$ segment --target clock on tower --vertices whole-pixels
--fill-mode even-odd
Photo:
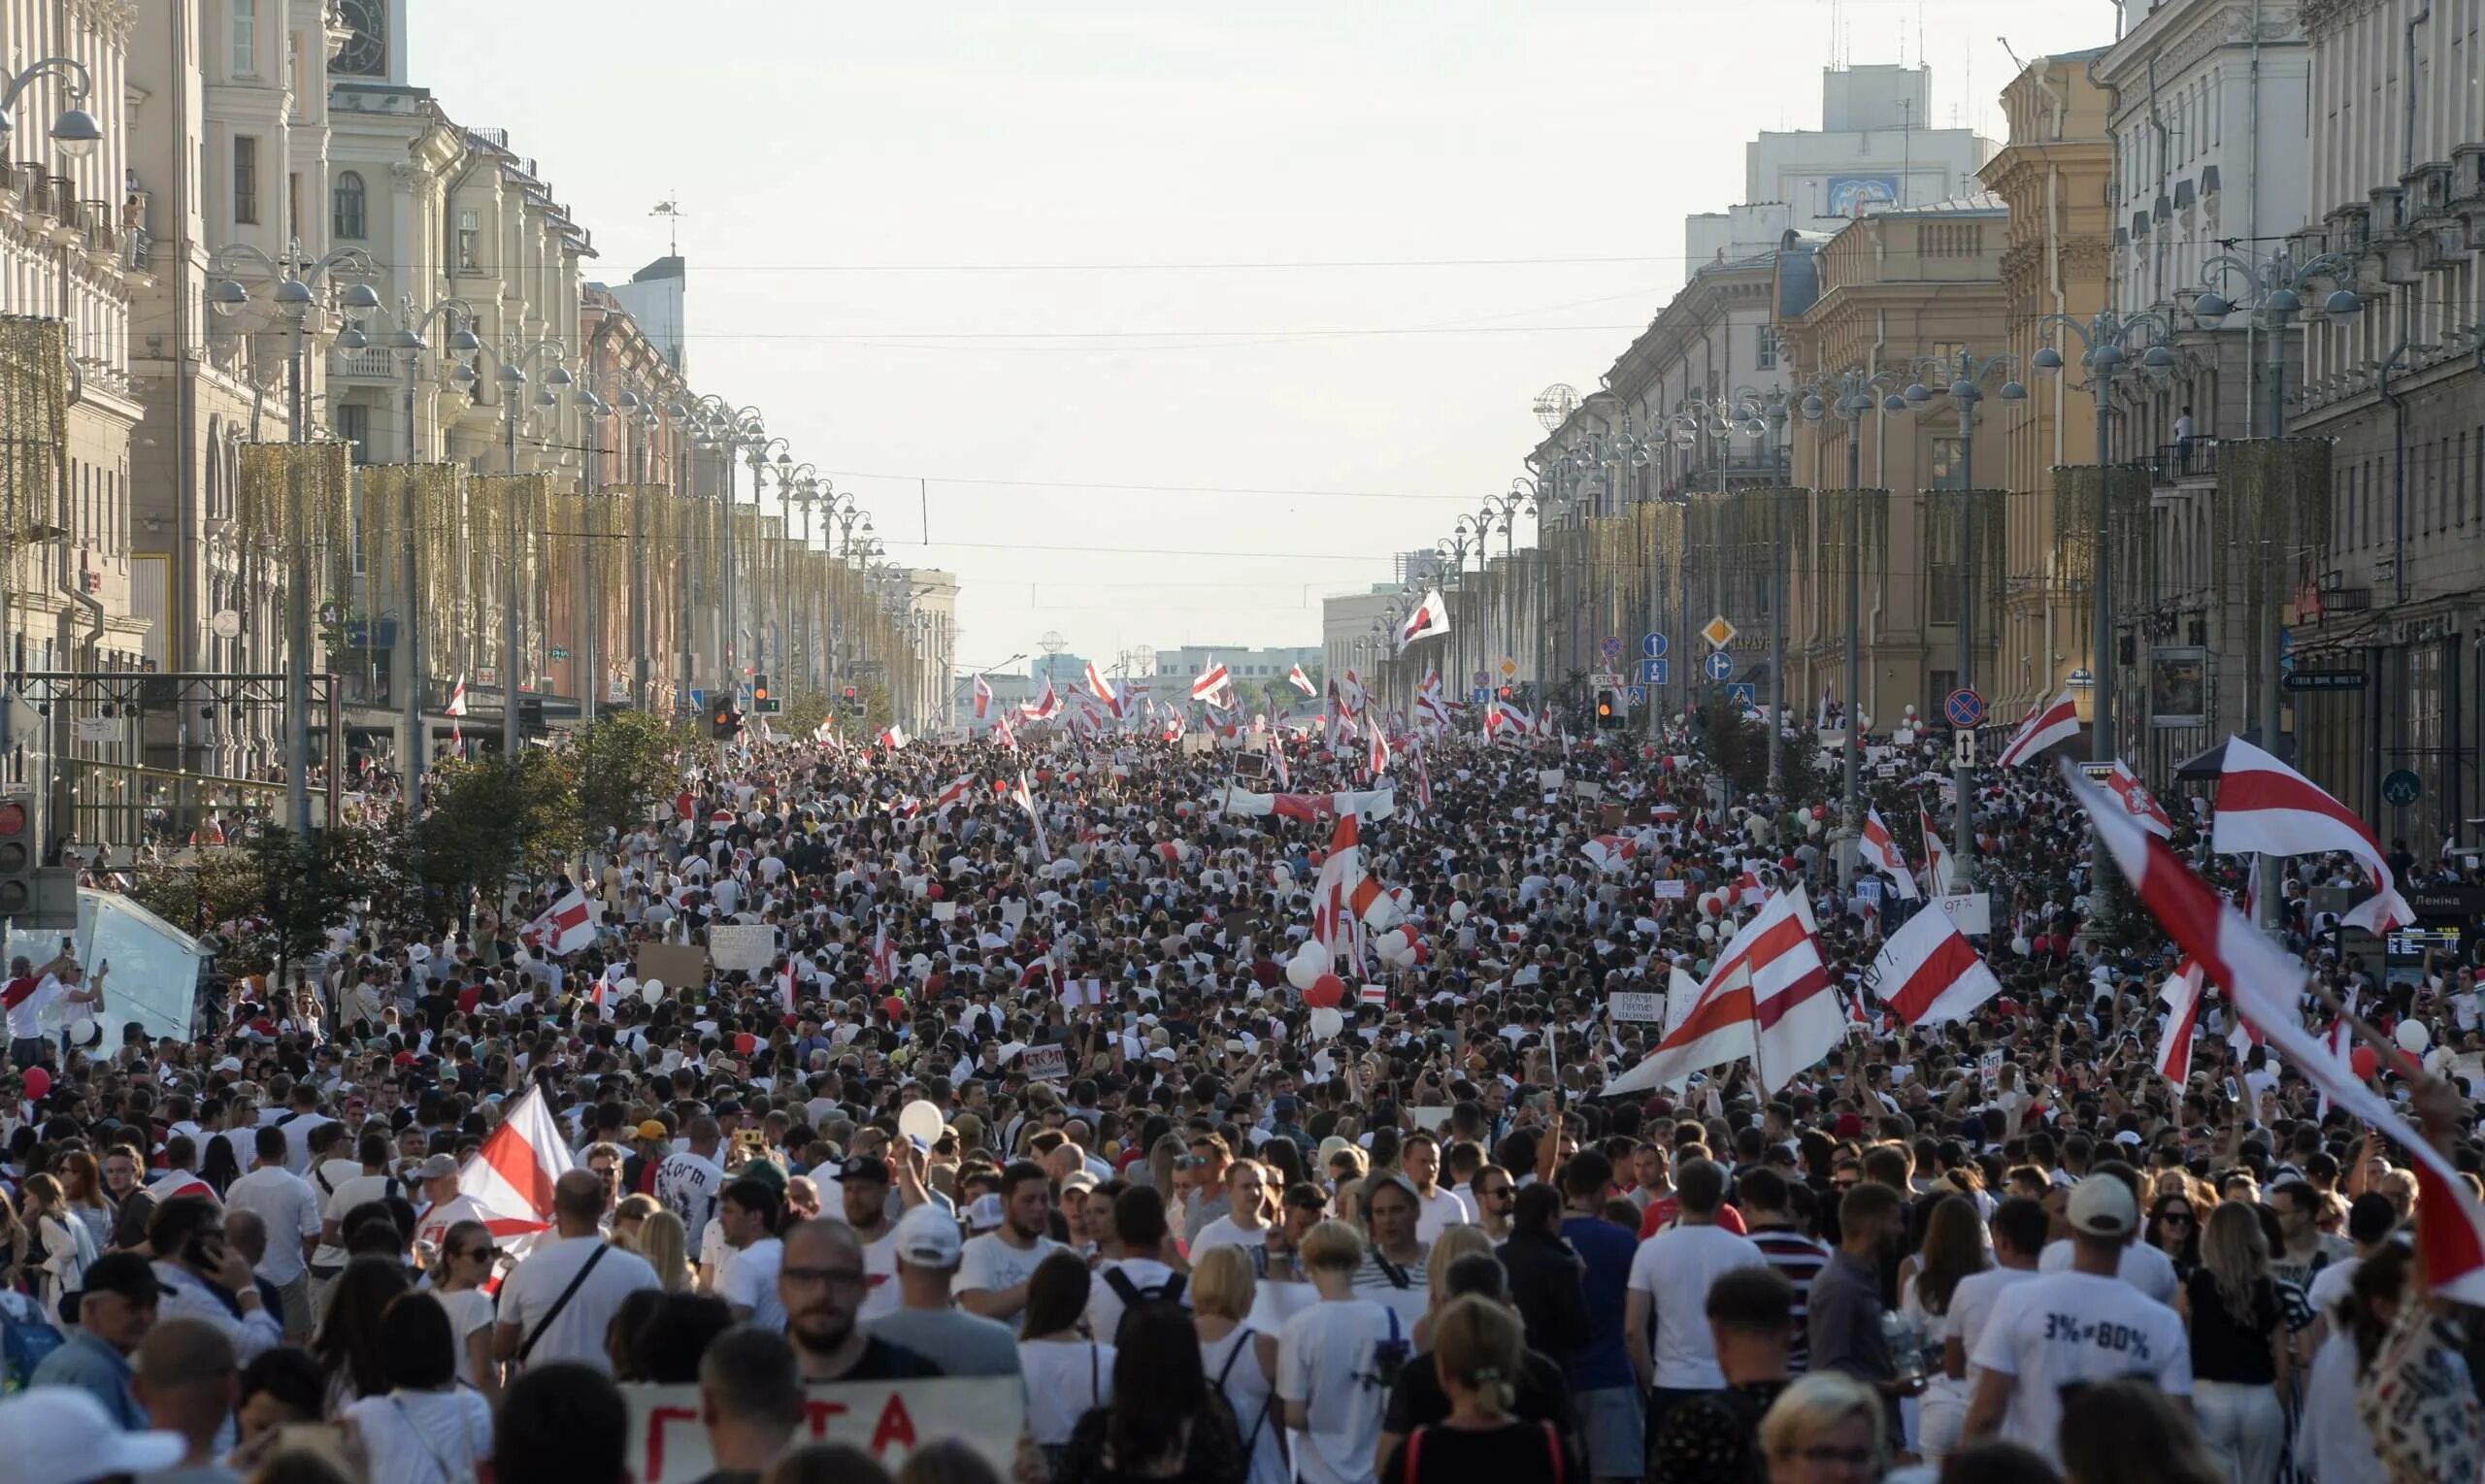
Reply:
[[[353,34],[330,63],[330,75],[384,78],[387,74],[387,48],[389,29],[389,0],[340,0],[338,8],[343,20],[351,28]]]

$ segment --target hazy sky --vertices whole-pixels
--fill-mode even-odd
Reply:
[[[694,10],[654,0],[413,0],[410,72],[461,124],[504,126],[595,238],[589,277],[620,282],[666,247],[657,200],[680,199],[693,385],[764,410],[770,430],[865,502],[895,561],[959,574],[962,664],[992,668],[1057,630],[1076,652],[1108,658],[1134,645],[1318,643],[1321,597],[1389,579],[1391,552],[1429,544],[1510,479],[1539,435],[1529,403],[1547,382],[1591,386],[1682,280],[1682,216],[1741,199],[1743,143],[1761,129],[1814,128],[1836,14],[1846,58],[1861,63],[1931,58],[1935,123],[2004,131],[1996,94],[2014,70],[1997,35],[2026,57],[2112,40],[2108,0],[1644,0],[1629,3],[961,0],[946,5],[726,0]]]

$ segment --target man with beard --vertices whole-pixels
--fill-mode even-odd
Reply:
[[[1046,1255],[1062,1245],[1048,1237],[1051,1193],[1047,1178],[1041,1166],[1023,1161],[1011,1164],[1003,1171],[999,1194],[1005,1217],[1002,1226],[966,1242],[955,1287],[959,1306],[970,1312],[1008,1323],[1015,1321],[1026,1306],[1029,1278]]]
[[[918,1355],[869,1334],[857,1317],[867,1287],[863,1249],[852,1228],[844,1223],[816,1219],[798,1225],[786,1234],[778,1290],[787,1316],[787,1335],[794,1344],[804,1383],[839,1381],[888,1381],[939,1377],[939,1369]]]

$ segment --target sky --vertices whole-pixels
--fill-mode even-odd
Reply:
[[[768,429],[866,507],[894,562],[957,574],[960,666],[1003,671],[1056,634],[1074,653],[1110,660],[1137,646],[1318,644],[1321,598],[1390,580],[1392,553],[1430,545],[1509,482],[1541,434],[1530,404],[1549,382],[1590,388],[1683,280],[1682,216],[1741,199],[1744,142],[1763,129],[1817,128],[1824,65],[1930,60],[1936,124],[2005,133],[1997,94],[2022,58],[2111,41],[2110,0],[1578,0],[1559,7],[1514,1],[954,0],[945,5],[724,0],[699,14],[658,0],[410,0],[409,73],[462,125],[503,127],[594,238],[587,278],[618,283],[667,248],[658,201],[679,201],[693,387],[763,409]]]

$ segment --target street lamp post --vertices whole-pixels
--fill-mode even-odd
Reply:
[[[721,684],[730,692],[739,687],[739,613],[735,544],[735,458],[743,447],[767,444],[763,416],[755,407],[733,408],[713,393],[701,398],[699,405],[707,413],[707,445],[722,450],[721,592],[718,627],[718,661]],[[754,508],[758,498],[754,458]]]
[[[401,562],[405,692],[400,702],[406,742],[402,756],[405,810],[409,819],[419,818],[422,778],[428,759],[428,739],[424,720],[427,676],[421,643],[422,622],[418,563],[420,511],[417,507],[415,480],[405,481],[403,520],[405,532]],[[462,299],[448,297],[418,313],[412,294],[400,297],[398,329],[386,337],[388,348],[398,351],[403,371],[404,460],[410,468],[422,460],[416,416],[422,357],[429,346],[423,331],[441,320],[448,327],[444,346],[454,359],[447,378],[451,385],[469,387],[479,379],[471,357],[483,347],[474,329],[474,309]]]
[[[1884,403],[1876,404],[1873,393],[1897,385],[1890,372],[1871,373],[1853,367],[1825,380],[1793,389],[1800,414],[1812,423],[1833,416],[1846,425],[1845,482],[1849,511],[1846,633],[1844,637],[1845,703],[1841,823],[1844,844],[1840,857],[1847,882],[1851,885],[1857,866],[1852,841],[1860,833],[1863,816],[1860,793],[1861,726],[1861,610],[1862,549],[1861,430],[1864,420],[1878,405],[1885,411],[1904,411],[1905,400],[1893,392]]]
[[[2110,468],[2111,387],[2116,379],[2143,375],[2159,379],[2170,375],[2178,360],[2167,344],[2172,327],[2164,315],[2150,313],[2125,318],[2106,309],[2084,322],[2060,313],[2040,316],[2036,322],[2044,340],[2030,361],[2036,371],[2053,375],[2064,369],[2065,359],[2052,341],[2055,325],[2069,330],[2082,345],[2080,363],[2089,376],[2088,388],[2095,407],[2095,441],[2100,471]],[[2092,579],[2092,757],[2101,763],[2115,759],[2111,588],[2111,504],[2109,488],[2101,478]],[[2147,343],[2135,363],[2130,349],[2144,339]]]
[[[1951,359],[1928,358],[1915,369],[1919,378],[1929,370],[1937,379],[1948,378],[1944,390],[1959,417],[1958,582],[1956,690],[1973,687],[1974,562],[1973,478],[1973,421],[1975,406],[1984,398],[1979,383],[2001,377],[1999,395],[2005,401],[2025,400],[2027,388],[2010,375],[2018,361],[2008,353],[1979,357],[1964,347]],[[1963,748],[1954,751],[1953,862],[1958,886],[1972,889],[1978,876],[1972,831],[1971,754]],[[1938,394],[1921,379],[1915,379],[1900,395],[1905,403],[1921,407]]]
[[[2253,312],[2269,342],[2264,373],[2270,438],[2286,437],[2285,346],[2287,326],[2305,309],[2305,295],[2322,281],[2332,285],[2321,304],[2321,317],[2337,322],[2353,321],[2364,310],[2363,300],[2352,288],[2357,260],[2347,254],[2319,254],[2298,265],[2284,247],[2257,262],[2233,254],[2214,255],[2203,264],[2204,290],[2192,303],[2194,320],[2204,327],[2239,308]],[[2264,530],[2263,635],[2260,682],[2263,745],[2274,755],[2280,746],[2282,656],[2277,596],[2282,561],[2271,531]],[[2405,461],[2402,450],[2394,463],[2396,474],[2395,598],[2405,602]],[[2262,926],[2275,930],[2283,907],[2278,857],[2265,855],[2258,861]],[[2248,284],[2239,298],[2231,298],[2219,290],[2236,276]]]
[[[297,242],[282,262],[250,245],[236,243],[220,247],[210,257],[209,272],[218,278],[209,293],[210,304],[218,313],[231,314],[250,303],[249,291],[232,276],[238,265],[248,264],[275,280],[270,300],[288,332],[288,442],[308,443],[308,343],[311,317],[327,307],[329,276],[350,280],[334,298],[337,309],[359,313],[379,309],[381,303],[368,281],[379,274],[368,253],[356,247],[339,248],[315,261],[303,261]],[[289,552],[286,711],[288,765],[287,804],[290,829],[299,837],[310,832],[310,656],[312,642],[311,558],[307,534]],[[369,341],[348,321],[335,338],[348,348],[361,348]],[[342,760],[330,757],[331,770]]]

